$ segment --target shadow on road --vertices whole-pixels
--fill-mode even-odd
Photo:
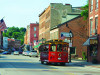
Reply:
[[[6,58],[6,56],[0,56],[0,58]]]
[[[18,68],[31,69],[56,69],[58,68],[54,68],[50,66],[43,65],[39,63],[35,63],[27,62],[0,62],[0,68]]]

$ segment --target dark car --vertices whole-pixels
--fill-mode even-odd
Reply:
[[[11,54],[11,52],[9,51],[6,51],[2,52],[2,54]]]
[[[23,52],[24,51],[19,51],[19,54],[22,54]]]

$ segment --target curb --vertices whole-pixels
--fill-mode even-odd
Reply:
[[[100,65],[98,66],[87,65],[85,65],[89,67],[100,68]]]

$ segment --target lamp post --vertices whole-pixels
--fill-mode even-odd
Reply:
[[[70,30],[69,34],[70,38],[70,44],[71,44],[71,40],[72,32]],[[71,45],[70,47],[70,53],[69,62],[71,62]]]
[[[43,37],[42,39],[42,44],[43,42]]]

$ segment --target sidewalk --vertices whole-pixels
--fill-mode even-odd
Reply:
[[[77,65],[75,66],[82,66],[87,67],[96,68],[100,69],[100,64],[93,64],[90,62],[88,62],[84,60],[71,60],[71,63],[68,64],[73,66]]]

